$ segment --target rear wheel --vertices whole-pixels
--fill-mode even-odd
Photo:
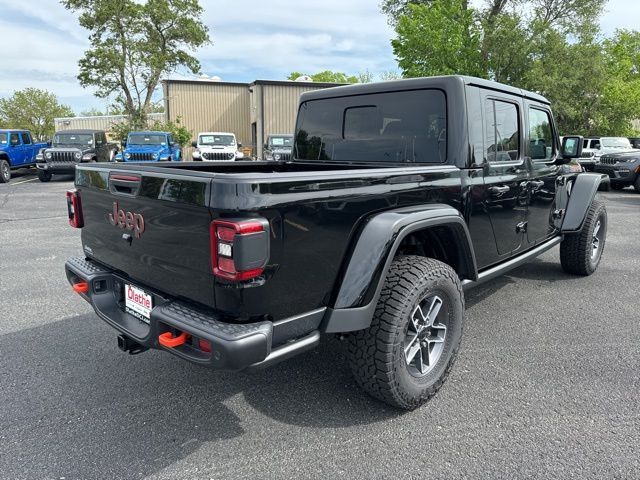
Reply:
[[[9,162],[5,159],[0,159],[0,183],[7,183],[10,181],[11,175],[11,171]]]
[[[49,182],[52,178],[52,174],[49,172],[45,170],[38,170],[37,174],[40,181],[43,182]]]
[[[446,379],[453,364],[461,341],[463,322],[464,302],[462,288],[457,274],[451,267],[437,260],[416,256],[403,256],[395,259],[390,268],[370,327],[352,334],[349,339],[349,357],[351,369],[358,384],[372,396],[393,406],[404,409],[415,409],[436,393]]]
[[[607,228],[607,214],[605,206],[602,202],[594,200],[591,205],[587,213],[582,230],[576,233],[566,235],[560,246],[560,252],[561,264],[565,272],[580,275],[590,275],[595,272],[600,262],[605,244]]]

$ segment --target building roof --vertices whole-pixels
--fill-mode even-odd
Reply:
[[[313,82],[300,82],[288,80],[255,80],[249,83],[239,82],[228,82],[205,79],[163,79],[162,84],[187,84],[237,86],[243,86],[248,88],[254,85],[270,85],[293,86],[301,86],[322,88],[339,86],[345,84],[335,83]]]

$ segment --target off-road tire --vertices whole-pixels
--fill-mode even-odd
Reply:
[[[11,175],[11,168],[9,162],[5,159],[0,159],[0,183],[7,183],[10,181]]]
[[[567,234],[560,245],[560,257],[563,270],[568,273],[586,276],[593,274],[596,270],[600,262],[605,245],[606,240],[607,222],[607,212],[604,204],[598,200],[594,200],[587,212],[583,227],[581,231],[576,233]],[[602,237],[599,241],[599,250],[595,258],[592,256],[594,231],[599,220],[601,224],[600,229],[603,229]]]
[[[348,342],[349,363],[357,383],[370,395],[397,408],[411,410],[421,405],[434,395],[445,381],[453,365],[461,342],[464,313],[464,296],[460,281],[456,273],[450,266],[434,259],[417,256],[399,256],[392,262],[388,273],[370,327],[350,334]],[[442,306],[447,309],[447,331],[442,352],[432,369],[422,377],[413,376],[409,371],[404,352],[404,341],[413,311],[422,300],[435,293],[447,301]]]
[[[38,178],[40,181],[45,183],[50,181],[52,179],[52,175],[50,172],[43,170],[38,170],[37,173]]]
[[[618,191],[623,189],[624,188],[624,184],[618,183],[611,183],[610,186],[612,190],[614,190]]]

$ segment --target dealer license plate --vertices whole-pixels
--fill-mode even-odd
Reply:
[[[125,309],[128,313],[145,322],[145,323],[149,323],[150,319],[151,311],[153,307],[153,300],[152,296],[136,286],[129,284],[125,284],[125,290],[124,294],[125,298]]]

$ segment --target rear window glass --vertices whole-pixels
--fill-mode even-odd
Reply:
[[[443,163],[446,159],[447,122],[445,94],[438,89],[371,94],[329,99],[313,100],[303,103],[300,108],[294,146],[295,156],[298,160],[349,162],[412,163]]]

